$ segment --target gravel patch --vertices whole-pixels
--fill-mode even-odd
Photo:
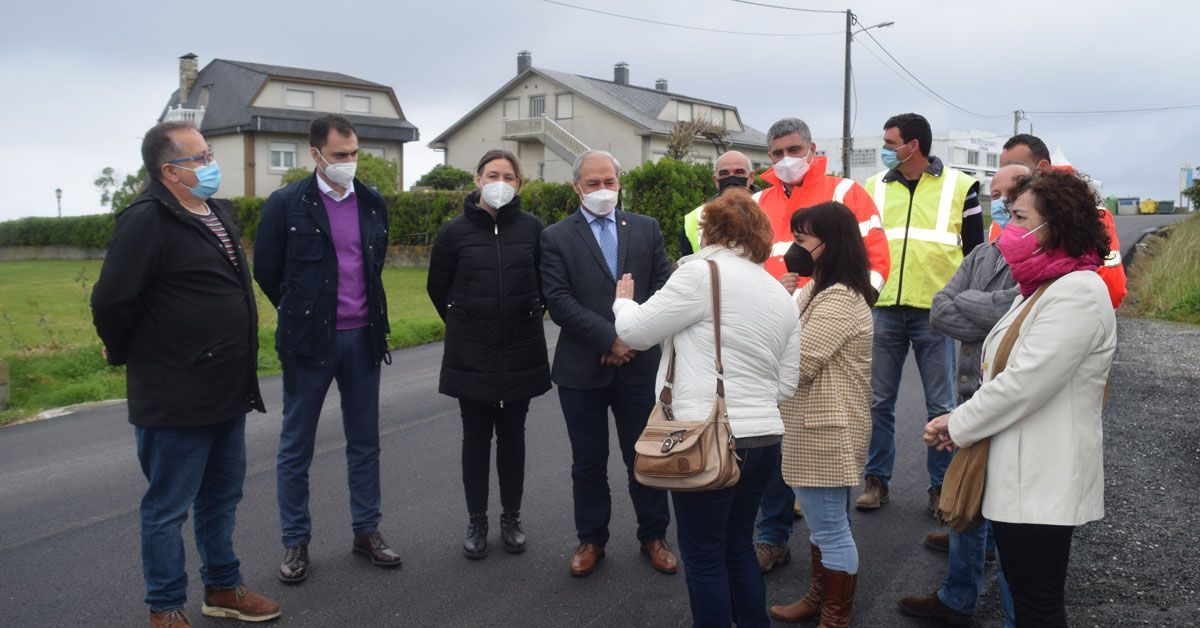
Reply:
[[[1067,588],[1068,613],[1070,626],[1195,626],[1200,624],[1200,519],[1196,512],[1196,483],[1200,465],[1200,328],[1146,319],[1118,317],[1118,347],[1109,404],[1105,414],[1105,519],[1081,527],[1075,532]],[[999,626],[1002,609],[991,577],[976,613],[976,626]]]

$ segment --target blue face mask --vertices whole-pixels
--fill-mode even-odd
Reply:
[[[219,166],[217,162],[214,161],[199,168],[193,169],[177,165],[175,166],[186,170],[190,170],[196,174],[198,182],[194,187],[187,188],[192,195],[201,200],[206,200],[216,193],[219,188],[221,180],[221,174]]]
[[[894,149],[885,147],[881,149],[880,155],[883,165],[890,169],[895,169],[908,159],[902,160],[898,159],[897,149]]]
[[[1002,196],[991,201],[991,214],[993,222],[1003,229],[1006,226],[1010,218],[1010,214],[1006,208],[1007,202],[1007,198]]]

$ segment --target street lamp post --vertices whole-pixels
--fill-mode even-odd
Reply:
[[[61,208],[62,188],[55,188],[55,194],[57,201],[58,218],[61,218]]]
[[[843,126],[842,157],[842,175],[846,178],[850,178],[850,157],[853,147],[853,141],[851,135],[851,49],[854,34],[871,29],[892,26],[894,22],[888,21],[870,26],[862,27],[857,31],[853,31],[853,26],[858,20],[851,10],[846,10],[846,21],[844,95]]]

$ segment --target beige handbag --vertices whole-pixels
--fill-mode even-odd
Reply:
[[[740,476],[736,446],[726,409],[721,351],[720,316],[720,286],[719,271],[714,261],[708,260],[711,278],[713,319],[716,357],[715,366],[717,375],[716,398],[709,416],[702,420],[680,420],[675,417],[671,407],[676,358],[675,350],[672,346],[665,382],[657,402],[635,447],[634,473],[637,481],[648,487],[677,491],[697,491],[716,490],[735,486]]]
[[[990,438],[985,438],[969,446],[961,448],[954,456],[945,474],[940,499],[937,520],[961,533],[973,528],[983,522],[982,505],[986,480]],[[1019,335],[1021,327],[1037,300],[1055,280],[1051,280],[1040,287],[1023,306],[1022,310],[1002,338],[997,350],[993,380],[1005,369],[1010,354]]]

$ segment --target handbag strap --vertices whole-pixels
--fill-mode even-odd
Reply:
[[[996,361],[996,367],[994,371],[993,379],[1006,369],[1008,359],[1019,335],[1021,327],[1035,304],[1050,285],[1058,278],[1047,282],[1040,286],[1027,302],[1023,306],[1022,310],[1006,332],[997,350]]]
[[[711,282],[711,298],[713,314],[713,322],[715,346],[715,367],[717,375],[717,381],[716,390],[719,397],[724,398],[725,394],[723,380],[724,374],[721,347],[720,287],[720,274],[717,264],[712,260],[706,260],[709,266]],[[659,398],[662,403],[669,408],[672,401],[672,389],[674,380],[676,363],[676,354],[673,342],[667,372]]]

